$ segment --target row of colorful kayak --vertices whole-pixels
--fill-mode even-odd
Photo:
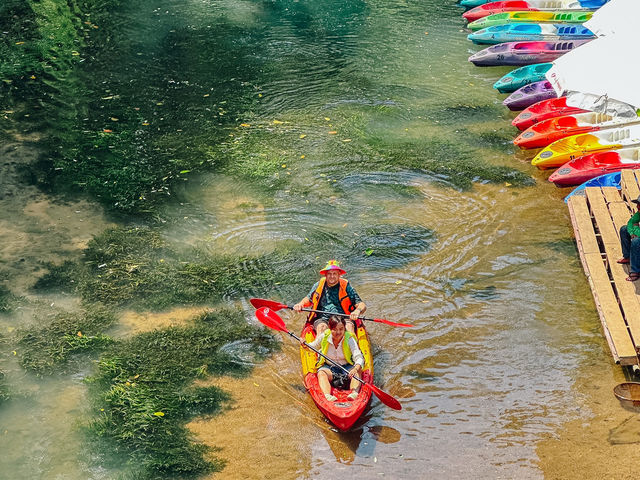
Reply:
[[[475,44],[493,44],[471,56],[469,60],[477,66],[520,66],[495,82],[494,87],[498,92],[511,94],[502,103],[511,110],[521,111],[512,122],[522,132],[514,139],[514,144],[523,149],[539,149],[531,163],[541,169],[558,168],[548,179],[559,186],[577,185],[601,175],[629,168],[640,168],[640,117],[629,119],[591,112],[567,104],[565,97],[559,97],[545,76],[557,58],[595,38],[594,34],[581,24],[590,18],[594,11],[608,0],[512,0],[493,2],[475,0],[462,0],[460,4],[470,9],[462,15],[470,22],[468,26],[473,31],[468,37]]]

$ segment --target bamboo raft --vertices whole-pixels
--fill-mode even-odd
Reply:
[[[625,280],[628,275],[629,266],[616,263],[617,259],[622,257],[619,235],[619,228],[626,224],[635,208],[631,209],[629,201],[638,198],[640,191],[639,183],[640,173],[633,170],[622,170],[620,191],[614,187],[586,187],[584,196],[576,195],[569,197],[568,206],[581,261],[592,291],[607,342],[616,363],[623,365],[636,366],[640,363],[638,357],[640,346],[640,281],[630,282]]]

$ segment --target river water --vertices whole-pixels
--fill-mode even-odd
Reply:
[[[285,241],[303,242],[312,235],[335,247],[335,257],[342,259],[341,246],[358,242],[358,233],[373,225],[389,225],[371,247],[373,254],[343,264],[371,315],[414,325],[410,330],[371,323],[377,385],[401,400],[403,411],[391,411],[374,398],[371,408],[352,433],[338,434],[323,419],[301,386],[297,348],[284,336],[284,349],[245,380],[215,380],[237,398],[236,408],[217,418],[196,420],[189,426],[200,440],[222,448],[215,455],[229,462],[218,478],[335,478],[348,476],[420,479],[440,475],[444,478],[598,478],[611,473],[631,474],[625,467],[612,465],[640,439],[632,416],[618,408],[610,390],[624,375],[612,362],[574,245],[563,191],[557,190],[508,141],[517,133],[491,84],[507,70],[474,68],[466,58],[477,49],[467,41],[460,8],[451,1],[318,1],[159,0],[142,4],[123,16],[118,46],[104,45],[120,55],[104,74],[105,94],[122,89],[147,89],[160,106],[164,90],[179,89],[183,103],[160,119],[184,135],[202,135],[207,120],[231,112],[244,127],[229,129],[229,148],[247,141],[245,131],[260,129],[265,133],[252,154],[279,158],[285,187],[261,188],[235,174],[201,173],[188,179],[161,213],[167,225],[163,235],[177,245],[197,245],[222,253],[269,252]],[[28,288],[41,272],[41,260],[77,259],[90,238],[114,224],[97,205],[85,200],[64,202],[23,184],[15,169],[35,158],[30,134],[2,147],[5,176],[0,219],[0,253],[17,292],[33,298],[32,307],[1,317],[0,326],[6,334],[18,325],[33,324],[55,303],[73,308],[78,299],[34,296]],[[86,416],[83,375],[37,379],[21,373],[8,351],[4,361],[8,382],[30,392],[29,401],[0,406],[0,477],[19,479],[115,478],[117,472],[95,467],[95,453],[85,451],[78,427]],[[458,150],[440,149],[445,141],[484,165],[513,167],[536,179],[531,187],[478,180],[466,189],[444,176],[417,169],[384,169],[358,156],[362,132],[388,146],[432,142],[431,156],[452,163]],[[159,314],[123,312],[121,320],[123,335],[153,325],[179,324],[194,311],[175,310]],[[227,49],[225,57],[206,56],[224,24]],[[282,311],[290,330],[299,331],[303,318]],[[307,293],[282,299],[276,288],[258,293],[293,303]],[[246,309],[249,320],[252,312],[245,297],[225,299]],[[249,104],[233,104],[238,90],[251,97]],[[233,35],[248,28],[257,33],[253,36]],[[377,258],[376,250],[387,248],[387,255]],[[576,458],[589,467],[573,468]],[[317,258],[316,271],[328,259]],[[318,277],[310,270],[309,285]]]

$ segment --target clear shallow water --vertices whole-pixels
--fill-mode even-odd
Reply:
[[[204,151],[225,138],[230,153],[239,144],[244,154],[265,156],[282,164],[271,189],[239,176],[201,173],[190,178],[160,215],[167,225],[163,235],[179,248],[198,247],[218,254],[268,252],[287,242],[304,243],[310,237],[321,239],[338,258],[351,253],[344,265],[372,315],[416,325],[410,330],[371,324],[378,385],[401,399],[404,410],[394,413],[375,400],[361,427],[349,435],[334,434],[301,388],[297,352],[291,344],[253,380],[269,391],[269,401],[250,402],[251,415],[236,410],[201,427],[197,435],[225,447],[220,456],[233,459],[219,477],[234,478],[243,471],[256,478],[268,478],[263,469],[278,471],[278,478],[316,478],[328,469],[341,474],[416,479],[439,473],[447,478],[542,478],[536,453],[537,443],[575,415],[574,373],[584,364],[602,361],[603,344],[592,302],[572,241],[569,220],[561,195],[505,139],[515,135],[509,114],[490,85],[505,72],[501,69],[477,69],[466,61],[473,48],[463,32],[462,10],[451,2],[228,2],[163,0],[134,6],[119,19],[120,30],[100,58],[83,74],[102,78],[100,98],[121,94],[168,140],[191,143]],[[83,387],[77,377],[58,377],[47,381],[25,378],[6,351],[5,371],[12,384],[33,385],[32,400],[0,407],[0,450],[15,453],[0,456],[0,472],[15,478],[112,478],[115,472],[95,470],[74,423],[92,415],[84,407]],[[57,238],[75,238],[54,249],[56,259],[77,258],[89,238],[110,224],[93,210],[79,222],[77,204],[68,204],[55,214],[23,216],[28,200],[15,196],[2,199],[3,239],[22,237],[22,247],[3,249],[3,261],[12,266],[12,277],[26,291]],[[378,151],[427,139],[452,143],[479,161],[518,168],[537,179],[535,187],[479,183],[462,191],[445,178],[417,170],[385,171],[374,161]],[[231,452],[258,435],[272,449],[261,470],[254,470]],[[41,309],[0,318],[3,330],[38,321]],[[260,296],[297,301],[285,287],[274,285],[271,291],[255,292]],[[362,233],[374,227],[380,232],[374,244],[361,243]],[[300,329],[302,318],[282,313],[292,330]],[[112,115],[108,100],[101,100],[96,117]],[[42,309],[57,301],[73,304],[73,299],[41,299]],[[451,150],[442,149],[442,162],[452,161]],[[227,298],[248,308],[246,298]],[[44,194],[28,191],[36,203]],[[344,167],[354,163],[361,166],[353,171]],[[375,137],[382,146],[372,151]]]

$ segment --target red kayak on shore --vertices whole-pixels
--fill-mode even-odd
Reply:
[[[343,431],[348,430],[359,419],[371,400],[372,391],[367,384],[373,383],[373,363],[369,339],[363,322],[359,320],[356,330],[359,347],[364,357],[365,363],[360,376],[365,383],[360,389],[358,396],[353,400],[346,398],[351,390],[342,390],[332,387],[331,394],[337,397],[336,401],[330,401],[326,399],[324,394],[320,388],[316,372],[317,356],[312,350],[304,347],[300,348],[302,366],[305,386],[317,407],[327,418],[330,422]],[[307,343],[311,343],[315,338],[315,332],[311,324],[307,323],[303,328],[301,336]]]
[[[545,147],[555,141],[573,135],[626,126],[631,124],[640,123],[640,118],[630,119],[615,117],[601,113],[589,112],[562,116],[541,121],[528,128],[517,137],[513,143],[522,149],[539,148]]]
[[[513,125],[522,131],[541,121],[560,116],[587,112],[589,111],[579,108],[566,105],[566,97],[559,97],[541,101],[530,106],[523,110],[512,122]]]
[[[619,171],[625,169],[636,169],[640,168],[640,148],[635,147],[611,151],[599,152],[579,157],[564,164],[549,177],[549,181],[560,187],[573,186],[578,185],[598,176]]]

